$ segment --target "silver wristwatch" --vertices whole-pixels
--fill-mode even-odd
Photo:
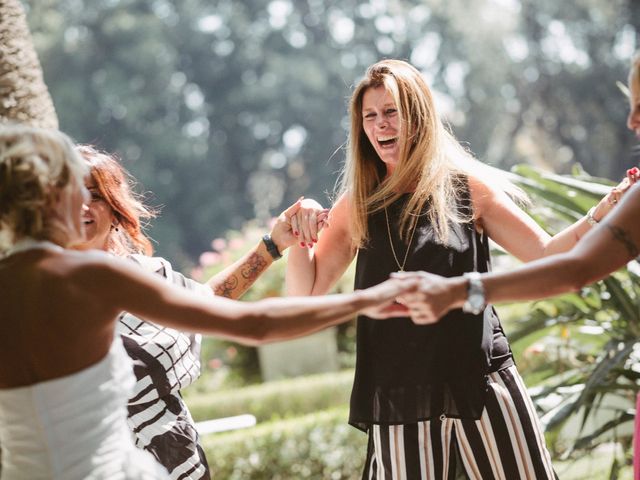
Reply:
[[[467,294],[467,298],[461,309],[467,313],[477,315],[483,312],[486,306],[486,302],[484,288],[481,279],[481,274],[477,272],[468,272],[463,274],[463,277],[468,280]]]

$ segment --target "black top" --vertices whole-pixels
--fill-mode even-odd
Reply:
[[[359,315],[357,323],[357,359],[349,422],[364,431],[372,424],[409,424],[441,416],[478,419],[484,407],[488,373],[513,365],[511,350],[494,309],[489,305],[482,315],[465,314],[459,309],[450,312],[434,325],[416,325],[407,317],[378,321]],[[471,271],[486,272],[489,264],[488,239],[476,231],[472,223],[452,225],[447,246],[436,242],[433,229],[425,214],[418,222],[405,267],[406,271],[422,270],[447,277],[458,276]],[[363,289],[380,283],[399,268],[392,256],[384,210],[370,215],[368,220],[369,242],[358,253],[354,288]],[[408,245],[399,239],[398,224],[401,208],[408,199],[406,194],[387,208],[393,245],[400,262],[404,257]],[[466,192],[458,208],[471,209],[469,196]]]

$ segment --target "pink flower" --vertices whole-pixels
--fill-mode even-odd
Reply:
[[[242,248],[245,244],[245,240],[241,238],[233,238],[229,243],[229,248],[233,250],[236,250]]]
[[[217,358],[213,358],[208,362],[208,366],[212,369],[217,369],[223,366],[223,363],[221,359]]]
[[[205,267],[211,266],[216,264],[220,261],[221,255],[215,252],[208,251],[201,254],[199,260],[201,265]]]
[[[226,247],[227,243],[225,239],[221,238],[215,238],[211,243],[212,249],[218,252],[219,252],[223,251]]]
[[[226,350],[227,357],[230,359],[232,359],[236,357],[238,352],[235,346],[229,346]]]

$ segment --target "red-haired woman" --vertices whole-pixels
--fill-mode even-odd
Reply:
[[[200,371],[200,335],[189,334],[142,320],[126,312],[120,315],[115,330],[121,335],[126,351],[135,362],[134,370],[137,380],[134,392],[128,403],[128,422],[138,447],[150,451],[167,469],[173,478],[209,478],[208,468],[204,453],[198,443],[198,437],[192,417],[180,394],[180,390],[198,378]],[[90,176],[85,184],[92,197],[83,212],[86,241],[75,248],[82,249],[100,249],[132,260],[148,271],[156,272],[170,282],[206,296],[215,294],[235,299],[241,296],[284,250],[297,240],[287,220],[299,207],[298,201],[279,217],[270,233],[237,262],[215,276],[203,285],[175,272],[169,262],[162,258],[152,256],[152,244],[143,232],[141,222],[154,216],[154,212],[147,208],[133,192],[131,177],[114,157],[89,146],[80,146],[76,148],[90,167]],[[317,211],[319,224],[326,218],[326,212]]]

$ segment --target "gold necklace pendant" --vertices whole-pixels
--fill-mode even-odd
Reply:
[[[412,229],[410,239],[401,265],[399,261],[393,244],[390,227],[388,215],[386,206],[384,207],[385,217],[388,235],[390,247],[396,264],[398,267],[399,271],[403,271],[407,261],[408,256],[412,242],[417,226],[417,218]]]

